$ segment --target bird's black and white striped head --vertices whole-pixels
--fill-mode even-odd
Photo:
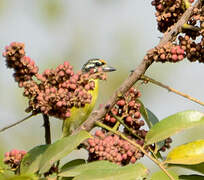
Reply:
[[[93,72],[98,72],[98,69],[101,68],[103,68],[101,69],[105,72],[109,72],[117,70],[116,69],[110,66],[108,66],[105,60],[101,59],[93,58],[95,59],[90,59],[83,65],[82,70],[84,72],[88,72],[93,69],[95,71]]]

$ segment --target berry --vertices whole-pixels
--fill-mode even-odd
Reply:
[[[71,116],[70,110],[73,106],[79,108],[91,103],[92,97],[90,91],[95,89],[95,85],[94,81],[89,79],[105,79],[106,77],[105,72],[101,71],[93,74],[92,72],[82,73],[83,72],[74,73],[73,68],[67,61],[60,65],[55,69],[46,69],[42,74],[38,73],[38,68],[35,63],[30,57],[26,56],[24,49],[24,43],[14,42],[5,47],[5,52],[3,52],[6,62],[8,68],[12,68],[14,72],[13,76],[19,87],[24,89],[23,95],[27,97],[29,100],[28,108],[26,108],[26,112],[40,113],[55,117],[63,120]],[[115,123],[115,119],[111,119],[111,123]],[[38,81],[40,82],[35,81],[34,76]]]
[[[108,134],[103,131],[99,130],[98,129],[95,133],[94,139],[88,139],[88,145],[87,149],[89,152],[89,161],[100,160],[108,160],[115,163],[122,165],[125,165],[130,163],[134,163],[143,156],[142,152],[141,152],[133,146],[126,141],[120,138],[119,136],[115,135]],[[96,141],[101,145],[97,145]]]
[[[167,31],[167,29],[171,27],[174,23],[176,23],[181,16],[182,16],[185,11],[185,10],[183,7],[183,1],[181,0],[153,0],[151,4],[153,5],[151,6],[155,6],[156,13],[155,13],[158,25],[158,30],[163,33]]]
[[[20,165],[20,163],[23,158],[26,154],[27,152],[23,150],[20,150],[14,149],[9,152],[6,152],[4,156],[4,163],[10,166],[12,170],[15,170],[13,171],[17,170],[17,169]]]

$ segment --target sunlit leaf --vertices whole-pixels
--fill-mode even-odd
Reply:
[[[91,136],[88,132],[84,131],[81,131],[77,134],[72,136],[68,136],[61,139],[50,145],[42,156],[42,158],[40,164],[40,173],[44,173],[48,171],[54,163],[66,156],[70,153],[75,149],[77,148],[77,146],[85,140],[91,137]]]
[[[153,173],[150,179],[151,180],[170,180],[170,179],[163,171],[159,171],[154,173]],[[178,175],[174,172],[170,170],[168,170],[168,173],[173,177],[174,177],[175,180],[179,180]]]
[[[28,152],[27,153],[22,160],[20,168],[20,172],[25,174],[26,173],[34,173],[38,171],[39,170],[39,166],[41,159],[42,155],[48,147],[50,145],[41,145],[36,147],[35,147]]]
[[[177,133],[186,129],[191,128],[197,126],[204,125],[204,114],[200,112],[191,110],[188,111],[180,112],[170,116],[162,120],[154,125],[149,131],[146,136],[146,144],[152,144],[163,140]]]
[[[204,140],[198,140],[193,142],[179,146],[173,149],[167,156],[166,162],[168,163],[175,164],[198,164],[204,162]]]

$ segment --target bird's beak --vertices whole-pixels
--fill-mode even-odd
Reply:
[[[108,65],[102,67],[102,68],[104,72],[109,72],[116,71],[116,69],[110,66],[106,66]]]

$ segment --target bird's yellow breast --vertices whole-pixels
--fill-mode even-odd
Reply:
[[[92,96],[92,99],[90,104],[87,104],[83,107],[79,108],[73,107],[71,110],[71,117],[64,120],[63,125],[63,136],[67,136],[67,135],[71,134],[71,132],[82,124],[88,117],[92,111],[95,105],[98,95],[98,79],[94,80],[95,84],[95,86],[94,90],[90,90],[89,92]]]

